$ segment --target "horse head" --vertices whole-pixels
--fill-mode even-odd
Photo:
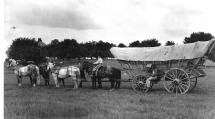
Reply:
[[[55,65],[54,63],[50,62],[48,62],[47,67],[47,71],[52,71]]]

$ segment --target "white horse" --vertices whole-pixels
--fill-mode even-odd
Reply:
[[[78,67],[72,66],[68,66],[58,67],[54,65],[56,64],[54,64],[50,62],[49,62],[47,66],[47,70],[50,70],[55,83],[56,87],[60,87],[59,83],[61,79],[62,80],[64,85],[64,80],[65,78],[69,78],[70,77],[74,82],[74,89],[77,89],[80,82],[80,69]]]
[[[40,83],[40,74],[38,66],[37,66],[33,64],[30,64],[26,66],[17,66],[14,68],[14,72],[17,77],[18,81],[18,86],[21,86],[22,84],[22,78],[24,77],[28,77],[30,78],[30,82],[33,87],[35,87],[37,82],[38,86]]]

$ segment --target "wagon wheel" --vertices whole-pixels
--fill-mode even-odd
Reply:
[[[146,80],[147,78],[145,76],[139,75],[135,77],[132,82],[132,87],[135,92],[148,92],[149,90],[153,85],[152,82],[150,87],[148,87],[146,85]]]
[[[190,80],[189,76],[184,70],[176,68],[172,69],[169,70],[169,71],[165,73],[164,80],[164,86],[166,90],[170,93],[174,93],[178,94],[176,93],[185,94],[190,88]]]
[[[190,87],[189,91],[191,91],[196,87],[197,83],[197,77],[195,73],[195,70],[191,70],[189,74],[190,82]]]

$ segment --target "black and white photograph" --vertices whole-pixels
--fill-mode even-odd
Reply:
[[[215,119],[215,8],[215,2],[212,0],[2,0],[0,8],[1,14],[1,46],[1,86],[2,90],[1,95],[1,116],[5,119]]]

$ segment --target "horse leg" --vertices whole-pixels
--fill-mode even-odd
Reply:
[[[92,78],[92,89],[96,89],[94,87],[94,78]]]
[[[31,76],[29,76],[31,86],[33,86],[33,81]]]
[[[102,88],[102,84],[100,76],[98,79],[99,88]]]
[[[114,83],[115,84],[114,80],[110,80],[111,84],[111,89],[115,88],[114,87]]]
[[[62,80],[63,86],[65,86],[64,79],[65,78],[60,79]]]
[[[96,89],[96,78],[94,76],[92,79],[92,88],[95,89]]]
[[[54,82],[57,88],[58,86],[59,88],[58,76],[53,73],[52,74],[52,75]]]
[[[18,86],[19,86],[23,85],[21,83],[21,76],[17,76]]]
[[[20,75],[20,82],[19,86],[23,85],[22,84],[22,77]]]
[[[81,89],[82,87],[82,81],[80,81],[79,86]]]
[[[39,76],[37,76],[36,79],[36,84],[40,85],[41,81],[41,77]]]
[[[47,80],[47,85],[49,86],[50,79]]]
[[[45,79],[45,84],[43,85],[47,86],[46,83],[47,83]]]
[[[74,82],[74,89],[77,89],[78,87],[78,80],[74,78],[72,79]]]
[[[61,78],[56,79],[58,80],[58,84],[59,86],[62,80]]]
[[[110,80],[111,84],[111,92],[115,87],[116,89],[117,82],[116,84],[116,79],[115,78],[111,78]]]
[[[117,81],[117,87],[119,90],[121,82],[121,81]]]
[[[31,78],[33,79],[32,83],[33,81],[33,87],[36,87],[37,80],[36,77]]]
[[[97,84],[98,80],[99,79],[95,78],[94,81],[95,90],[97,88]]]

